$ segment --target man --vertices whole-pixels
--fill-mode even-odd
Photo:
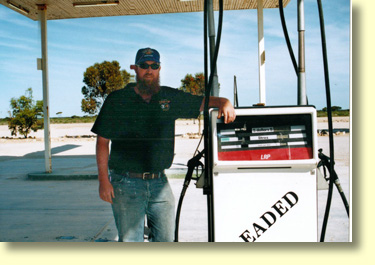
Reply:
[[[145,216],[147,216],[147,224],[150,230],[149,242],[170,242],[174,241],[174,218],[175,214],[174,197],[164,172],[172,163],[174,151],[175,120],[179,118],[196,118],[204,107],[204,97],[196,96],[168,87],[159,85],[160,61],[160,55],[155,49],[145,48],[137,52],[135,62],[131,67],[136,73],[136,83],[130,83],[123,89],[111,93],[105,101],[92,130],[97,136],[96,154],[97,158],[100,198],[105,201],[111,203],[119,236],[119,241],[143,241]],[[228,99],[216,97],[210,97],[209,106],[219,108],[219,117],[224,116],[225,123],[232,122],[235,118],[234,109]],[[111,152],[109,147],[111,141]]]

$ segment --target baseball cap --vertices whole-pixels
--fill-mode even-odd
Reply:
[[[158,51],[154,49],[150,48],[141,48],[143,49],[139,49],[136,55],[135,62],[135,64],[138,64],[147,61],[154,61],[158,63],[160,63],[160,55]]]

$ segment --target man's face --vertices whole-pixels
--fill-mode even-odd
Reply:
[[[142,65],[147,66],[147,70],[142,68],[138,65],[136,69],[137,79],[139,80],[143,80],[147,83],[151,83],[154,81],[159,79],[160,65],[159,68],[154,70],[154,69],[151,68],[151,65],[156,64],[154,61],[147,61],[141,64]]]
[[[160,65],[154,65],[157,64],[153,61],[148,61],[136,66],[135,70],[137,75],[136,74],[137,82],[137,87],[141,95],[152,95],[158,93],[160,89],[159,79]],[[157,69],[152,69],[152,67],[156,68],[157,66]]]

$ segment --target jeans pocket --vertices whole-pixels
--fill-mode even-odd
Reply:
[[[124,182],[124,180],[125,176],[117,174],[112,171],[110,171],[110,180],[111,184],[119,184]]]

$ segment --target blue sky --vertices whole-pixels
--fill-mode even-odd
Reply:
[[[161,54],[161,84],[178,88],[181,84],[181,79],[188,73],[203,72],[203,13],[155,15],[76,19],[48,21],[48,41],[50,96],[50,113],[53,118],[57,112],[62,112],[62,116],[85,115],[80,108],[82,98],[83,74],[86,68],[98,62],[118,60],[122,68],[132,73],[129,66],[134,63],[135,54],[140,47],[155,47]],[[42,72],[37,70],[36,59],[41,57],[39,23],[25,17],[10,9],[0,5],[0,75],[2,95],[0,99],[0,118],[7,117],[11,98],[20,96],[31,86],[36,100],[42,99]],[[233,79],[236,75],[240,106],[251,106],[259,101],[257,30],[257,10],[225,11],[222,37],[218,62],[219,83],[221,87],[220,96],[227,97],[233,102]],[[350,0],[331,0],[323,2],[325,21],[332,104],[346,109],[350,107],[350,61]],[[297,104],[297,79],[289,55],[282,31],[278,9],[264,9],[266,62],[266,102],[268,106]],[[318,10],[316,0],[305,0],[306,75],[307,91],[309,103],[320,109],[326,106],[325,90]],[[297,7],[297,0],[292,0],[284,11],[289,32],[295,55],[298,56]]]

